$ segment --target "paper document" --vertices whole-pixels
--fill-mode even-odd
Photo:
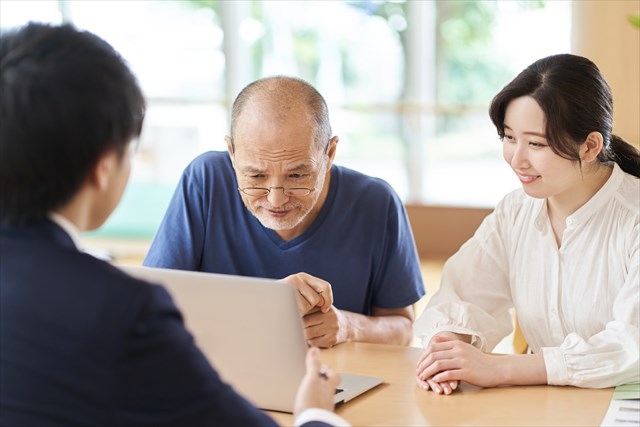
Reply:
[[[612,396],[611,402],[600,427],[618,427],[616,426],[640,427],[640,383],[627,384],[616,387]]]

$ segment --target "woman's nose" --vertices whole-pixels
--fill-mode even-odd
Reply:
[[[510,161],[510,165],[515,168],[521,168],[524,166],[528,166],[528,150],[526,144],[517,143],[513,145],[513,150]]]

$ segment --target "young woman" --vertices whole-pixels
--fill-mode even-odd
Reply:
[[[612,98],[610,89],[596,65],[584,57],[562,54],[540,59],[525,69],[493,98],[489,113],[502,141],[504,158],[522,183],[522,188],[507,195],[483,222],[474,235],[445,264],[440,288],[413,326],[425,349],[417,364],[416,377],[419,387],[448,395],[463,381],[482,387],[534,384],[567,385],[598,388],[639,381],[640,222],[640,154],[637,149],[612,133]],[[530,352],[522,355],[499,355],[490,353],[497,343],[512,331],[512,307],[516,313]]]

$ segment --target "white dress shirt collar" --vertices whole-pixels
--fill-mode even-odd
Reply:
[[[55,212],[51,212],[48,216],[51,221],[52,221],[62,228],[69,236],[78,250],[82,251],[82,247],[78,228],[69,220],[63,216]]]

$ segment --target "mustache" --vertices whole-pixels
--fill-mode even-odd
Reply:
[[[295,201],[297,202],[290,202],[277,208],[276,208],[269,203],[267,202],[260,202],[255,205],[256,207],[270,210],[281,211],[285,211],[299,208],[303,207],[303,203]]]

